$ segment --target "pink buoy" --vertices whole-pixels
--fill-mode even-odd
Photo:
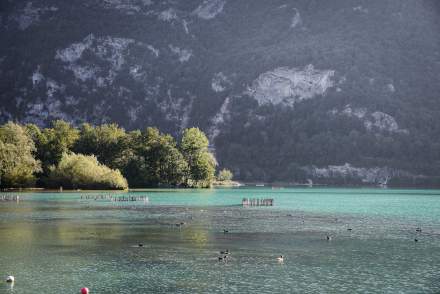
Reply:
[[[89,294],[89,289],[86,287],[85,287],[81,289],[81,294]]]

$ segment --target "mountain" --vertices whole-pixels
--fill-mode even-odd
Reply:
[[[84,0],[68,1],[50,0],[28,1],[5,0],[0,3],[0,122],[11,120],[47,125],[52,119],[62,119],[78,124],[85,121],[95,123],[116,122],[128,129],[154,125],[177,136],[185,127],[198,126],[208,133],[220,166],[232,169],[238,179],[249,181],[319,182],[324,183],[359,183],[408,185],[419,184],[440,185],[440,4],[438,0],[294,0]]]

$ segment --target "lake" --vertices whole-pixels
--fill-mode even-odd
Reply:
[[[96,201],[80,198],[94,193],[20,193],[20,202],[0,202],[0,276],[15,275],[16,282],[12,285],[0,282],[0,293],[79,293],[80,287],[88,287],[92,293],[358,293],[440,293],[440,190],[347,189],[312,188],[290,189],[252,188],[225,188],[205,190],[152,190],[128,193],[136,196],[147,195],[150,203]],[[243,197],[274,199],[274,206],[245,208],[240,205]],[[228,249],[230,253],[227,262],[218,262],[219,252]],[[284,256],[283,264],[277,261],[279,254]],[[116,192],[111,195],[128,195]]]

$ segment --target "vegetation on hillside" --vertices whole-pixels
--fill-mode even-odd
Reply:
[[[216,153],[222,155],[218,158],[220,166],[226,166],[234,172],[235,177],[243,181],[251,181],[274,182],[279,181],[304,183],[312,176],[305,172],[304,166],[326,167],[330,165],[342,166],[348,162],[354,166],[367,168],[386,167],[397,170],[406,171],[416,176],[411,179],[395,175],[388,185],[413,185],[417,175],[425,175],[417,180],[423,180],[426,186],[440,183],[440,121],[435,120],[439,106],[434,105],[429,109],[419,110],[413,107],[406,111],[394,112],[381,101],[374,108],[394,116],[403,132],[366,128],[364,122],[355,117],[349,117],[345,115],[333,115],[329,109],[343,109],[347,101],[333,97],[305,101],[292,108],[269,106],[258,107],[251,99],[233,100],[234,106],[239,110],[230,112],[230,124],[225,124],[219,136],[215,139]],[[356,179],[339,178],[339,182],[330,182],[325,184],[342,184],[353,183]],[[246,133],[240,129],[246,123]]]
[[[216,161],[208,149],[209,142],[205,134],[197,128],[185,129],[179,143],[172,135],[161,133],[157,128],[149,127],[144,130],[126,131],[115,124],[104,124],[96,127],[86,123],[77,128],[64,121],[59,120],[52,122],[52,127],[41,129],[34,124],[20,125],[13,123],[7,123],[0,128],[0,188],[34,186],[36,180],[38,186],[54,188],[62,187],[67,188],[110,189],[124,189],[129,187],[210,187],[215,177]]]

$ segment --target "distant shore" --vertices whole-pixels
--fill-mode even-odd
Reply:
[[[223,181],[221,182],[217,181],[213,183],[211,188],[236,188],[240,187],[253,188],[269,188],[273,189],[296,188],[344,188],[363,189],[367,188],[374,189],[440,189],[440,186],[429,186],[407,185],[391,185],[387,186],[371,185],[359,185],[351,184],[353,185],[344,184],[346,185],[324,184],[313,184],[313,185],[293,183],[283,183],[279,182],[275,183],[249,182],[227,181]],[[147,187],[143,188],[131,188],[123,190],[113,189],[102,190],[102,189],[95,190],[91,189],[62,189],[30,188],[11,188],[0,190],[0,193],[30,193],[34,192],[39,193],[118,193],[141,192],[159,190],[193,190],[193,189],[200,190],[209,190],[209,188],[193,188],[171,187]]]
[[[234,181],[230,180],[228,181],[214,181],[213,183],[213,187],[237,187],[244,186],[246,185],[237,181]]]

